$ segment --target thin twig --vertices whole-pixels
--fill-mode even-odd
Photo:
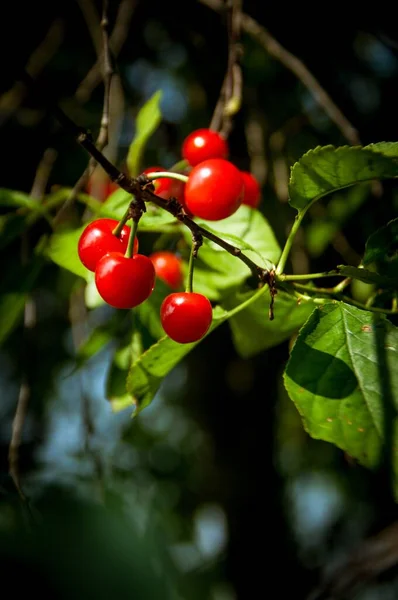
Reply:
[[[30,385],[26,373],[23,373],[15,415],[13,421],[11,438],[8,451],[9,473],[12,479],[22,501],[26,502],[27,499],[23,491],[20,478],[19,457],[19,450],[22,438],[23,428],[27,413],[30,395]],[[30,194],[33,199],[40,201],[43,199],[49,176],[57,155],[54,149],[49,148],[45,151],[42,159],[38,166]],[[25,301],[24,316],[24,329],[23,338],[26,338],[27,331],[35,327],[36,323],[36,305],[34,300],[30,297]],[[27,265],[29,261],[29,242],[27,230],[22,234],[21,243],[21,261],[22,265]],[[22,344],[23,352],[22,361],[22,366],[25,367],[27,359],[25,346],[27,341],[23,339]]]
[[[307,600],[340,600],[354,597],[363,585],[372,581],[390,570],[398,564],[398,523],[394,522],[379,533],[361,543],[354,552],[350,553],[345,561],[341,564],[322,582],[320,586],[309,595]]]
[[[132,16],[137,3],[136,0],[122,0],[119,5],[117,14],[115,20],[115,24],[109,40],[109,44],[112,55],[116,59],[127,37]],[[79,85],[75,93],[76,98],[79,102],[84,103],[88,100],[95,88],[101,82],[102,66],[102,58],[99,58],[87,74],[83,81]]]
[[[103,0],[103,8],[101,21],[100,23],[102,31],[102,41],[103,49],[101,54],[103,62],[103,70],[104,92],[103,108],[100,128],[96,143],[98,149],[102,150],[107,146],[109,137],[110,92],[114,70],[109,45],[108,0]],[[53,223],[56,224],[65,212],[75,200],[77,196],[86,186],[97,164],[95,160],[91,157],[87,167],[75,185],[69,197],[61,207],[54,219]],[[85,5],[85,1],[81,0],[81,3]]]
[[[291,285],[298,291],[303,293],[312,299],[315,298],[319,299],[323,297],[328,299],[341,301],[345,303],[367,311],[383,314],[393,315],[398,314],[398,311],[393,309],[388,309],[370,306],[355,300],[339,292],[335,292],[332,288],[318,288],[294,282]]]
[[[335,103],[330,96],[301,60],[294,55],[285,48],[270,34],[268,30],[248,15],[243,13],[241,17],[242,30],[254,39],[272,56],[278,60],[297,77],[310,92],[316,101],[324,110],[351,145],[360,145],[361,142],[357,131]],[[203,4],[216,11],[221,12],[225,10],[225,6],[222,0],[198,0]]]
[[[210,129],[218,131],[227,139],[232,127],[232,118],[239,110],[241,106],[242,88],[242,77],[241,68],[239,63],[241,56],[241,48],[239,44],[241,28],[241,22],[242,0],[232,0],[226,4],[227,14],[228,42],[228,60],[227,71],[221,89],[219,98],[216,105],[210,125]]]

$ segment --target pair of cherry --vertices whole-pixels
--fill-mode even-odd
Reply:
[[[111,306],[121,309],[131,309],[148,299],[154,288],[157,269],[162,278],[177,287],[178,277],[176,266],[171,260],[159,260],[159,253],[153,255],[153,259],[138,253],[138,239],[134,238],[134,245],[132,256],[128,256],[128,247],[132,229],[125,224],[116,236],[118,221],[111,219],[98,219],[87,226],[80,237],[78,245],[78,254],[81,261],[86,268],[95,273],[95,283],[100,296]],[[160,316],[163,328],[170,338],[180,343],[189,343],[199,341],[207,332],[212,322],[212,308],[209,300],[203,295],[191,292],[177,292],[168,295],[164,300],[161,307]]]

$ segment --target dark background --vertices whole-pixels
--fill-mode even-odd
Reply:
[[[283,389],[281,375],[289,353],[288,342],[245,361],[235,354],[227,325],[220,328],[191,353],[185,363],[170,376],[159,399],[133,422],[128,414],[113,415],[105,401],[103,375],[109,365],[112,347],[75,376],[67,298],[74,285],[73,277],[48,264],[34,293],[38,309],[37,327],[26,335],[21,325],[8,338],[0,350],[1,420],[0,527],[2,531],[0,576],[6,590],[8,580],[19,590],[41,587],[44,597],[167,597],[166,578],[182,598],[228,600],[267,596],[306,598],[320,578],[367,537],[395,520],[397,513],[386,474],[366,472],[330,445],[307,438],[295,409]],[[243,7],[309,68],[358,131],[363,144],[397,139],[397,99],[398,39],[392,11],[381,4],[359,11],[348,3],[305,6],[246,1]],[[196,1],[147,2],[137,1],[128,36],[117,62],[127,101],[117,159],[122,165],[134,128],[134,116],[158,80],[185,99],[180,114],[169,113],[148,146],[147,163],[170,165],[179,158],[181,143],[190,131],[209,124],[225,72],[227,56],[226,31],[221,17]],[[260,123],[264,144],[263,210],[282,244],[294,214],[278,192],[277,158],[287,167],[315,145],[348,143],[294,75],[245,35],[243,106],[230,137],[231,155],[239,168],[250,169],[252,158],[244,127],[250,118]],[[97,57],[77,2],[32,3],[27,6],[17,0],[2,7],[0,56],[2,61],[0,88],[3,100],[55,18],[61,19],[65,38],[38,78],[38,86],[47,97],[53,96],[79,124],[97,132],[101,114],[103,89],[100,84],[85,104],[77,102],[73,93]],[[44,149],[54,147],[59,155],[48,185],[74,186],[88,159],[69,134],[61,129],[38,97],[29,91],[20,106],[0,104],[1,187],[29,191]],[[398,199],[390,182],[381,197],[370,196],[361,208],[344,221],[341,229],[354,254],[361,255],[367,236],[394,216]],[[7,451],[20,382],[26,375],[32,392],[20,456],[23,482],[39,524],[29,531],[30,518],[8,476]],[[311,270],[332,268],[346,258],[332,241],[318,257],[309,253],[303,240],[299,248]],[[393,575],[369,586],[358,598],[394,598]],[[2,249],[3,274],[11,268],[20,248],[18,241]],[[87,436],[81,408],[83,395],[89,395],[93,431]],[[272,147],[272,134],[286,127],[286,136],[279,156]],[[32,247],[46,228],[42,222],[29,234]],[[118,2],[111,2],[110,21],[112,25]],[[178,559],[172,564],[169,549]],[[139,534],[147,526],[144,542]]]

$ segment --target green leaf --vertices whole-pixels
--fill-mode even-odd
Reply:
[[[91,275],[90,271],[87,270],[80,261],[77,250],[78,246],[78,242],[81,235],[87,224],[77,229],[62,232],[53,234],[49,239],[47,244],[43,251],[45,256],[61,267],[66,269],[88,281]]]
[[[280,254],[280,249],[274,234],[267,221],[260,212],[243,204],[232,216],[217,223],[197,220],[199,224],[215,233],[221,238],[240,248],[253,248],[243,252],[256,263],[269,269],[277,260]],[[200,260],[212,269],[215,277],[219,277],[219,289],[235,287],[240,285],[250,274],[249,268],[241,261],[237,257],[233,256],[214,243],[205,239],[203,245],[199,251]],[[183,233],[187,243],[191,244],[191,233],[184,228]]]
[[[268,348],[278,345],[287,339],[301,327],[314,309],[314,304],[310,302],[297,303],[297,299],[286,293],[279,291],[275,298],[274,313],[274,320],[270,322],[269,317],[270,296],[268,292],[264,294],[244,310],[231,318],[229,322],[231,328],[234,345],[239,355],[244,358],[249,358]],[[222,302],[223,308],[230,310],[252,296],[253,292],[242,294],[237,293]]]
[[[0,188],[0,206],[5,207],[26,208],[32,210],[40,210],[41,206],[38,201],[34,199],[29,195],[19,191],[4,188]]]
[[[146,205],[147,210],[140,221],[139,227],[139,231],[163,232],[164,231],[174,230],[178,231],[179,224],[173,215],[164,210],[157,207],[151,204]],[[120,220],[125,213],[133,196],[124,190],[120,189],[112,193],[102,205],[98,213],[98,216]]]
[[[132,362],[127,381],[127,389],[131,396],[130,403],[135,405],[138,412],[150,404],[165,377],[200,341],[192,344],[178,344],[165,335],[136,359]],[[213,310],[213,322],[207,335],[228,319],[234,316],[252,303],[256,302],[268,289],[263,287],[241,304],[228,311],[218,306]],[[118,411],[121,407],[118,403],[113,403],[113,409]],[[122,408],[126,407],[125,403]]]
[[[127,157],[127,164],[128,170],[131,176],[137,176],[140,172],[140,166],[141,158],[148,140],[160,124],[162,116],[160,109],[160,103],[162,96],[162,91],[157,91],[143,106],[138,113],[136,120],[136,131],[135,136],[130,146]]]
[[[366,265],[374,264],[379,273],[395,280],[395,287],[398,283],[398,218],[396,218],[370,236],[366,243],[363,264]]]
[[[286,389],[301,415],[305,428],[312,437],[333,443],[366,466],[373,467],[379,463],[383,443],[390,434],[398,403],[398,330],[385,317],[339,302],[332,302],[316,309],[301,330],[293,348],[284,376]]]
[[[341,265],[337,267],[337,268],[341,275],[345,277],[349,277],[355,279],[368,283],[374,284],[382,288],[396,288],[398,285],[398,279],[392,279],[379,274],[373,271],[367,269],[354,267],[345,265]]]
[[[299,211],[304,209],[310,204],[331,192],[339,190],[357,183],[378,179],[394,178],[398,176],[398,143],[384,143],[374,144],[364,147],[353,147],[345,146],[337,148],[332,146],[318,147],[306,153],[292,166],[289,186],[290,204]]]

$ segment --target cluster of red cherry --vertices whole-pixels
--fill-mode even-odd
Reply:
[[[257,181],[251,173],[239,170],[236,166],[227,160],[229,149],[226,140],[217,132],[207,129],[201,129],[189,134],[182,145],[182,157],[191,167],[186,184],[172,179],[160,179],[155,182],[155,193],[166,199],[176,197],[190,215],[213,221],[222,220],[232,215],[242,203],[257,209],[260,201],[260,187]],[[160,167],[153,167],[145,170],[144,174],[166,170]]]
[[[156,275],[172,289],[178,290],[183,284],[182,260],[170,252],[156,252],[148,257],[138,253],[138,240],[128,225],[124,225],[113,219],[102,218],[90,223],[84,230],[79,240],[78,247],[79,258],[85,267],[95,273],[95,283],[100,296],[111,306],[121,309],[130,309],[144,302],[153,291]],[[241,171],[226,159],[228,152],[227,142],[216,132],[207,129],[203,129],[192,133],[185,139],[182,150],[183,157],[191,167],[186,183],[170,178],[154,180],[155,194],[167,199],[175,196],[191,215],[210,220],[221,220],[233,214],[243,202],[256,208],[260,200],[260,186],[250,173]],[[170,293],[163,301],[160,312],[161,323],[166,334],[177,343],[188,343],[198,341],[207,333],[212,321],[212,305],[204,295],[189,291]],[[160,166],[145,169],[144,174],[165,171]]]

